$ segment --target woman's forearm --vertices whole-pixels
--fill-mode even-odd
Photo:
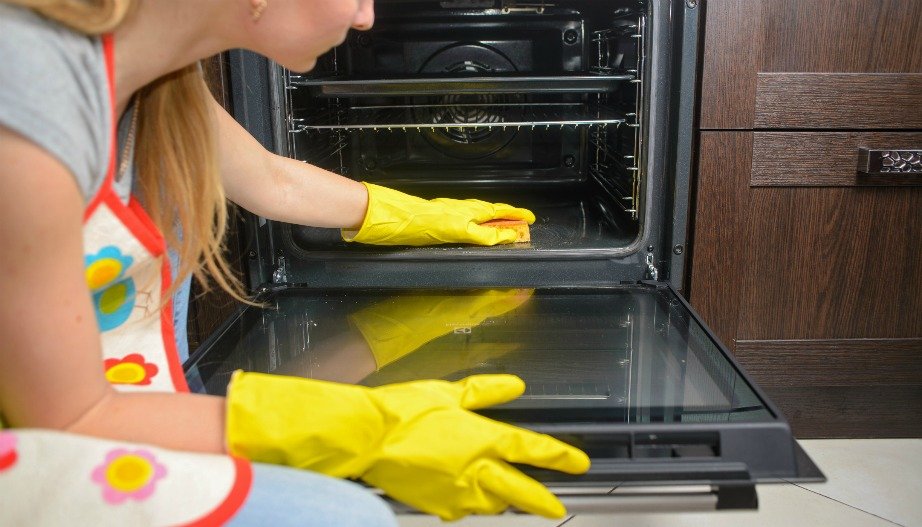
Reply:
[[[274,220],[303,225],[336,228],[358,228],[364,219],[368,201],[367,189],[360,183],[315,166],[280,156],[272,156],[269,164],[271,187],[263,189],[250,199],[242,198],[245,203],[238,202],[241,206],[261,216]]]
[[[219,139],[219,155],[224,186],[227,197],[245,209],[269,219],[310,226],[340,228],[357,228],[363,223],[368,200],[367,191],[362,184],[318,167],[270,153],[264,148],[221,107],[214,103]]]
[[[224,424],[225,402],[223,397],[185,393],[122,393],[111,390],[77,421],[66,427],[66,431],[79,434],[110,439],[150,444],[171,449],[209,453],[225,453],[225,429]]]

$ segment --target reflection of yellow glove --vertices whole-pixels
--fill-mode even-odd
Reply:
[[[520,306],[529,299],[533,289],[511,289],[507,290],[489,290],[470,295],[458,294],[441,297],[421,295],[410,295],[393,298],[376,304],[350,315],[349,320],[361,332],[374,356],[378,369],[414,351],[426,343],[460,328],[470,328],[478,325],[488,318],[502,315]]]
[[[518,377],[507,375],[478,375],[453,383],[442,381],[418,381],[373,388],[254,373],[235,372],[227,393],[227,439],[229,452],[260,462],[281,463],[339,477],[360,478],[400,501],[449,521],[472,513],[495,514],[512,505],[523,511],[558,518],[566,514],[562,503],[542,485],[513,468],[509,463],[521,463],[573,473],[584,473],[590,466],[586,454],[553,438],[489,419],[469,411],[509,401],[524,393],[524,383]]]
[[[361,380],[361,384],[367,386],[376,386],[425,379],[437,379],[452,381],[477,374],[499,374],[515,370],[510,366],[523,359],[523,354],[517,352],[523,348],[522,343],[492,342],[459,342],[465,339],[450,339],[446,337],[447,341],[437,340],[427,344],[399,361],[396,367],[386,367],[370,374]]]
[[[484,245],[493,245],[513,242],[518,238],[515,230],[480,226],[480,224],[493,219],[509,219],[524,220],[531,224],[536,220],[534,214],[527,210],[504,204],[494,204],[477,200],[459,200],[444,198],[427,200],[384,187],[363,182],[368,192],[368,208],[362,225],[358,231],[343,229],[343,240],[380,245],[410,245],[417,246],[447,243],[470,243]]]

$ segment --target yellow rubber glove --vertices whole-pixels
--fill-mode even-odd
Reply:
[[[500,316],[519,307],[531,297],[533,289],[510,289],[506,290],[488,290],[472,294],[462,294],[440,297],[421,295],[409,295],[392,298],[363,309],[349,316],[349,320],[359,331],[367,342],[379,369],[414,351],[425,344],[460,328],[469,328],[479,325],[488,318]]]
[[[338,477],[359,478],[377,487],[395,499],[449,521],[470,514],[497,514],[511,505],[523,511],[554,518],[565,516],[565,507],[545,487],[508,464],[520,463],[577,474],[588,470],[590,463],[584,452],[548,436],[495,421],[469,411],[510,401],[523,393],[525,387],[520,378],[509,375],[477,375],[457,382],[417,381],[374,388],[238,371],[233,375],[227,397],[226,429],[229,452],[255,461],[284,464]]]
[[[345,241],[381,245],[405,245],[418,246],[448,243],[466,243],[489,245],[514,242],[518,236],[515,230],[481,226],[480,224],[493,219],[507,219],[524,220],[531,224],[536,220],[534,214],[527,210],[500,203],[495,204],[473,199],[461,200],[442,198],[427,200],[384,187],[364,182],[368,192],[368,206],[363,223],[358,231],[343,229],[342,236]]]

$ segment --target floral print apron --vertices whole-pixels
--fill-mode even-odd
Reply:
[[[232,516],[247,498],[252,478],[249,462],[228,456],[186,453],[145,446],[42,430],[18,429],[0,431],[0,525],[220,525]],[[114,52],[112,36],[102,37],[113,117],[112,144],[109,168],[102,187],[86,209],[84,219],[85,273],[101,334],[103,354],[101,366],[108,381],[121,391],[188,392],[175,344],[171,302],[162,295],[170,288],[171,272],[164,238],[134,197],[125,205],[113,187],[116,170],[117,120],[115,115]]]

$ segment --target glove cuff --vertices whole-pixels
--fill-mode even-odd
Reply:
[[[367,471],[376,458],[385,434],[384,417],[365,387],[276,375],[238,372],[232,375],[226,398],[226,448],[228,453],[255,461],[308,469],[335,477],[357,478]]]
[[[361,242],[359,238],[360,236],[370,223],[370,221],[373,216],[372,212],[375,206],[374,199],[374,193],[371,187],[376,187],[376,186],[366,182],[360,182],[365,186],[368,196],[368,202],[366,212],[361,225],[358,229],[341,229],[341,235],[343,240],[347,242],[352,242],[356,241]]]

